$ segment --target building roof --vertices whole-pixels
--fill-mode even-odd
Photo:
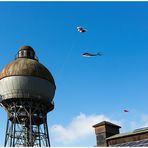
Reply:
[[[125,143],[117,144],[111,146],[113,147],[148,147],[148,139],[143,139],[145,140],[133,141]]]
[[[105,139],[108,140],[124,137],[131,136],[139,134],[148,133],[148,128],[146,127],[147,128],[143,128],[135,130],[132,132],[122,133],[114,135],[108,138]]]
[[[109,125],[114,126],[120,128],[122,128],[120,126],[107,121],[102,121],[104,122],[101,122],[97,124],[93,125],[94,128],[102,125]]]

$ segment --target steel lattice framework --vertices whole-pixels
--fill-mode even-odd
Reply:
[[[34,102],[34,98],[32,102],[32,99],[27,100],[25,99],[13,99],[13,103],[11,100],[3,100],[1,103],[1,105],[5,108],[8,113],[8,118],[6,128],[5,142],[4,146],[13,147],[23,146],[30,147],[36,146],[43,147],[49,147],[50,145],[48,130],[47,121],[47,114],[49,111],[49,102],[48,104],[44,102],[38,101]],[[51,104],[50,109],[52,109],[54,108],[54,104]]]

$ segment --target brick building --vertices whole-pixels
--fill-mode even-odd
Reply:
[[[109,147],[107,146],[114,147],[142,147],[140,146],[148,147],[148,126],[147,128],[143,128],[137,129],[131,132],[125,133],[120,133],[119,129],[121,128],[121,127],[115,124],[105,121],[103,121],[93,126],[95,129],[97,144],[96,146],[99,147]]]

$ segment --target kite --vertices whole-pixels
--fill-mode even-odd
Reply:
[[[83,53],[82,56],[87,57],[100,56],[104,55],[103,54],[99,52],[95,54],[91,53]]]
[[[78,32],[82,33],[87,32],[85,31],[87,30],[82,27],[78,26],[77,29]]]
[[[122,110],[125,112],[130,112],[126,109]]]

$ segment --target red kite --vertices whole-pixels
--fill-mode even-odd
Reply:
[[[124,109],[124,112],[130,112],[126,109]]]

